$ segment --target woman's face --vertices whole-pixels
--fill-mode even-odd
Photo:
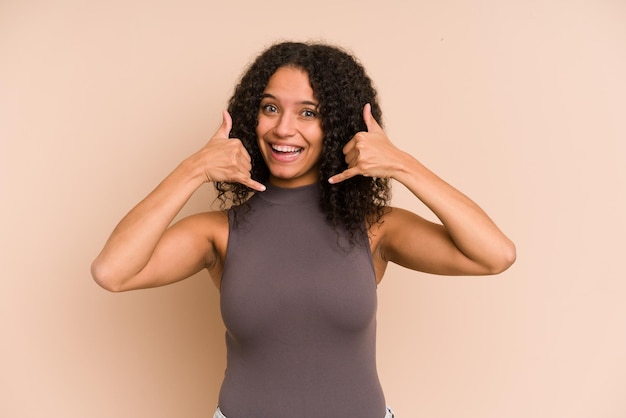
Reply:
[[[279,187],[297,187],[312,184],[319,180],[319,162],[322,152],[323,134],[321,120],[318,112],[319,104],[315,98],[306,73],[300,69],[292,67],[281,67],[271,77],[263,92],[258,117],[258,122],[256,130],[258,145],[270,172],[270,183]]]

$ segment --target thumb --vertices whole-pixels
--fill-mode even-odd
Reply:
[[[365,122],[367,129],[368,132],[382,131],[382,129],[371,113],[371,103],[366,103],[363,109],[363,118]]]
[[[227,110],[223,110],[222,113],[223,120],[222,123],[216,132],[214,136],[215,137],[228,138],[232,127],[232,119],[230,115]]]

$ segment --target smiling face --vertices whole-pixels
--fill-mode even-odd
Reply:
[[[259,148],[270,172],[269,183],[279,187],[297,187],[312,184],[319,180],[319,161],[322,153],[323,135],[321,120],[318,111],[319,104],[315,98],[306,73],[300,69],[292,67],[281,67],[270,78],[262,94],[256,131]]]

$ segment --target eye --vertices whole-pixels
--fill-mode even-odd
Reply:
[[[271,104],[262,104],[261,106],[261,110],[265,113],[269,114],[278,112],[278,108],[275,105]]]
[[[312,110],[308,109],[304,109],[302,112],[302,116],[308,119],[316,118],[318,116],[316,112]]]

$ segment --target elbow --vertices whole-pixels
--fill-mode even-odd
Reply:
[[[96,259],[91,265],[91,273],[92,277],[97,284],[104,289],[111,292],[116,293],[123,291],[120,279],[116,281],[115,277],[108,272],[105,266]]]
[[[490,264],[488,268],[489,270],[488,274],[494,275],[499,274],[505,271],[515,262],[517,257],[516,252],[516,248],[513,242],[506,240],[508,241],[502,248],[497,257],[494,257],[493,263]]]

